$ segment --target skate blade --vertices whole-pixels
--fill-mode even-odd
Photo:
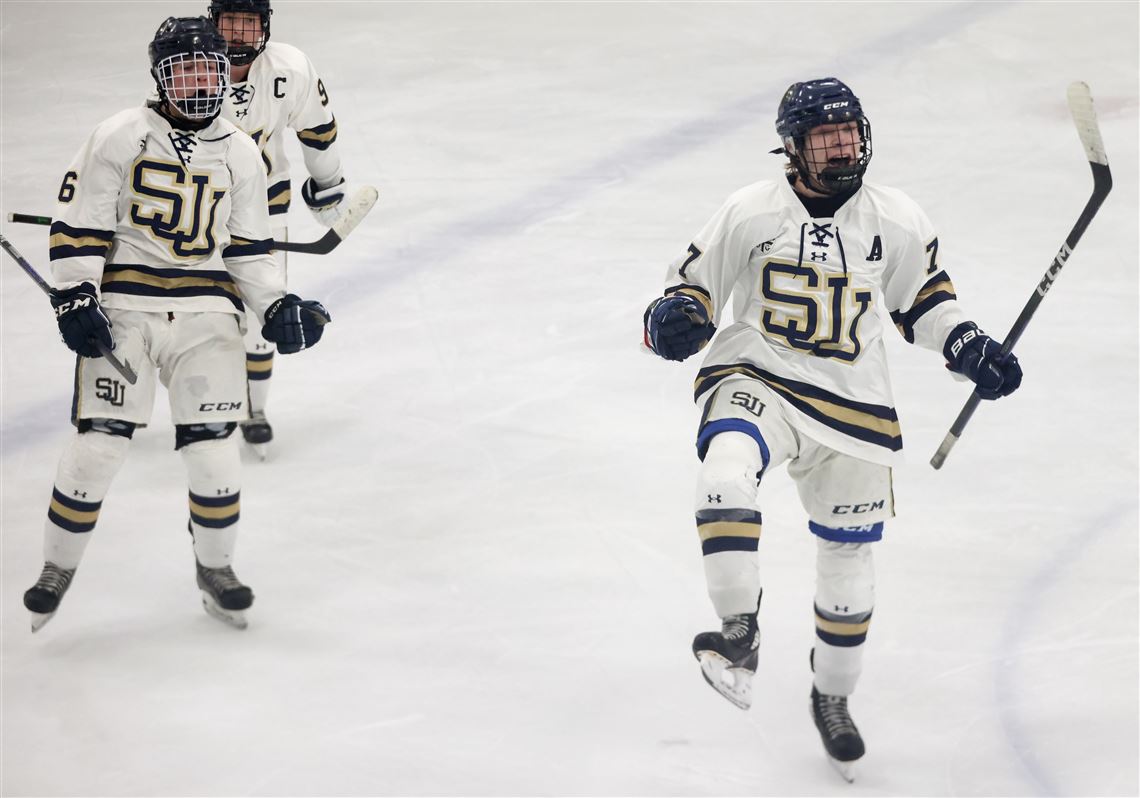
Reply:
[[[267,461],[269,454],[269,443],[258,444],[246,442],[251,450],[261,463]]]
[[[843,762],[828,755],[827,759],[834,769],[840,774],[843,779],[849,783],[854,783],[855,779],[855,765],[858,760]]]
[[[228,610],[218,605],[206,590],[201,591],[203,607],[208,615],[236,629],[243,630],[248,627],[248,622],[245,616],[245,610]]]
[[[702,674],[710,686],[734,705],[743,710],[748,710],[752,702],[752,681],[753,673],[743,668],[733,667],[732,663],[714,651],[702,651],[697,654],[700,663]]]
[[[49,622],[54,617],[55,611],[48,613],[38,613],[30,610],[31,620],[31,631],[35,633]]]

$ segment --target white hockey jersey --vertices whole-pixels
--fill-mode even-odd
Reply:
[[[146,311],[194,311],[241,312],[247,305],[261,320],[268,305],[285,294],[285,274],[271,254],[272,243],[265,200],[266,180],[256,145],[229,122],[218,118],[201,131],[178,130],[151,106],[128,109],[99,124],[68,168],[61,186],[50,236],[50,255],[56,287],[71,287],[87,280],[100,288],[101,301],[106,307]]]
[[[290,167],[285,150],[285,129],[294,129],[302,145],[302,153],[308,172],[320,186],[327,187],[340,181],[344,175],[336,146],[337,128],[326,91],[311,62],[300,50],[287,44],[270,41],[263,52],[253,61],[245,81],[230,85],[221,114],[251,136],[260,148],[268,177],[268,199],[270,216],[286,215],[291,201]]]
[[[745,377],[760,380],[772,389],[801,433],[840,452],[887,466],[898,460],[903,438],[894,405],[882,333],[885,308],[906,340],[940,352],[951,329],[964,319],[949,277],[938,265],[938,241],[930,221],[916,204],[901,191],[866,183],[836,211],[834,218],[812,218],[786,179],[756,183],[734,193],[669,270],[665,294],[687,294],[703,304],[718,327],[695,383],[695,397],[702,402],[724,381]],[[721,328],[721,313],[731,294],[734,323]]]

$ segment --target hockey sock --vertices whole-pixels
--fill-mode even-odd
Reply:
[[[758,472],[762,469],[761,455],[755,440],[742,432],[729,431],[717,434],[710,443],[701,468],[696,489],[696,523],[701,542],[708,592],[720,618],[755,611],[760,584],[757,562],[758,543],[761,532],[761,515],[757,507]]]
[[[814,682],[820,693],[837,696],[852,695],[862,669],[863,651],[874,603],[874,573],[871,543],[841,543],[817,538],[817,587],[815,599],[816,640],[813,654]]]
[[[274,355],[273,350],[266,352],[259,352],[247,351],[246,361],[250,408],[251,413],[264,413],[266,406],[272,372]]]
[[[76,434],[69,440],[59,463],[44,533],[44,559],[64,569],[75,569],[78,565],[96,524],[103,500],[113,479],[125,460],[130,443],[130,438],[95,431]]]
[[[240,452],[237,440],[232,435],[221,439],[198,441],[180,448],[188,476],[190,521],[195,554],[199,563],[208,568],[219,568],[231,565],[236,542],[240,512]]]

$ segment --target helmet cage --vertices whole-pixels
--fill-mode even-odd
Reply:
[[[784,138],[784,148],[793,168],[808,188],[823,194],[835,194],[858,188],[872,157],[872,137],[870,122],[861,114],[851,121],[856,122],[859,139],[859,150],[856,160],[844,165],[828,165],[812,168],[808,162],[826,163],[824,158],[811,158],[809,143],[811,129],[798,136]],[[822,124],[843,124],[825,122]]]
[[[257,15],[261,22],[260,34],[252,44],[253,32],[248,26],[245,18],[235,20],[226,27],[240,34],[240,42],[229,42],[228,55],[233,66],[243,67],[252,63],[264,50],[270,38],[270,18],[273,13],[268,0],[212,0],[209,9],[210,18],[221,31],[221,15]]]
[[[230,65],[224,53],[205,51],[196,51],[188,53],[177,53],[164,57],[154,66],[153,71],[161,99],[188,119],[196,121],[210,120],[219,114],[229,85]]]

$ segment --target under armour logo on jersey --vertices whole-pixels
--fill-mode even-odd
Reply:
[[[708,494],[708,500],[707,498],[708,503],[722,503],[722,496],[719,494],[716,495]]]
[[[822,263],[826,262],[828,256],[826,252],[812,252],[811,257],[812,262],[818,262]]]
[[[190,159],[194,148],[198,143],[192,134],[175,131],[170,131],[169,137],[177,155],[184,166],[188,165]]]

